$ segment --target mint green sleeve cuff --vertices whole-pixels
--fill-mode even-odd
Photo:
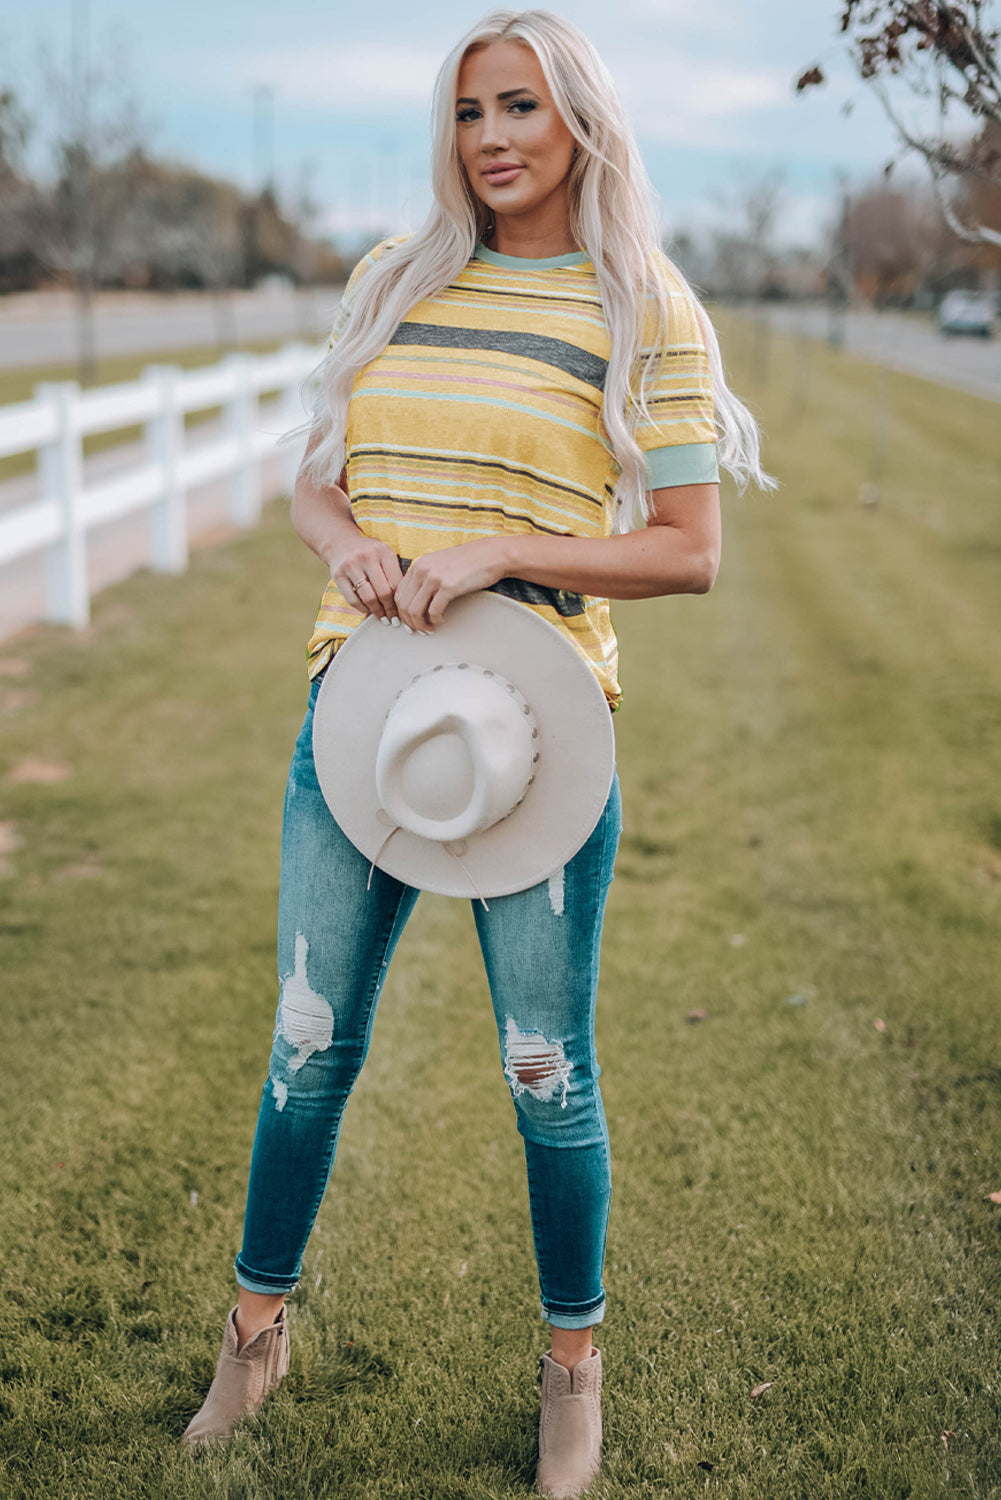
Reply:
[[[647,490],[682,485],[705,483],[715,483],[719,481],[716,444],[711,442],[674,445],[655,449],[646,453],[647,469]]]

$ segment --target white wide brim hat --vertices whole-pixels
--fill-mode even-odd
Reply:
[[[356,628],[328,665],[314,708],[313,751],[319,784],[332,814],[350,841],[377,867],[409,885],[444,895],[482,897],[508,895],[548,879],[570,860],[592,834],[607,801],[615,766],[614,734],[608,702],[591,668],[562,633],[520,602],[482,591],[451,602],[443,622],[429,635],[410,634],[369,619]]]

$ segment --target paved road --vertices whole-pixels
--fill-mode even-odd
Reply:
[[[98,357],[156,352],[183,347],[199,347],[267,339],[300,338],[310,343],[328,335],[342,288],[333,286],[291,290],[235,292],[222,299],[203,293],[166,293],[128,292],[100,293],[95,300],[95,340]],[[75,360],[77,356],[77,333],[72,292],[42,292],[0,296],[0,369]]]
[[[941,336],[932,316],[889,312],[851,311],[845,321],[844,347],[847,351],[877,363],[994,400],[1001,400],[1001,335],[990,339]],[[813,337],[828,337],[829,311],[821,304],[766,304],[749,311],[752,316],[764,317],[776,328]]]

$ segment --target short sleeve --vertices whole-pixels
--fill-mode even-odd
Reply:
[[[647,489],[689,484],[718,482],[713,380],[702,329],[687,290],[665,261],[665,272],[671,312],[671,342],[658,348],[656,311],[650,312],[641,356],[649,370],[645,397],[651,420],[641,418],[635,430],[636,439],[647,460]]]
[[[359,284],[366,271],[389,250],[402,243],[409,236],[399,235],[382,240],[356,264],[349,277],[337,309],[327,347],[328,354],[344,332],[348,324]]]

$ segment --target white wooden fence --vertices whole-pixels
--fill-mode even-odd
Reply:
[[[295,343],[269,355],[232,354],[215,366],[187,371],[172,365],[149,365],[139,380],[82,391],[75,382],[39,384],[32,400],[0,407],[0,457],[37,450],[41,497],[0,513],[0,567],[39,550],[46,554],[46,619],[80,628],[88,624],[90,609],[86,539],[88,530],[142,509],[150,512],[150,566],[154,571],[182,573],[188,564],[187,491],[195,486],[229,476],[229,519],[239,526],[253,526],[261,510],[260,461],[277,448],[280,434],[304,420],[303,382],[322,357],[323,347]],[[82,442],[85,435],[112,431],[136,423],[144,426],[144,452],[140,461],[96,482],[85,483]],[[219,406],[225,409],[221,435],[193,444],[186,440],[184,414]],[[291,488],[304,444],[285,444],[287,485]],[[263,409],[268,418],[262,425],[261,392],[279,392]]]

